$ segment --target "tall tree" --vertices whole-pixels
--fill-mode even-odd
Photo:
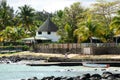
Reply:
[[[59,29],[58,34],[61,35],[61,39],[60,40],[61,42],[65,42],[71,40],[73,40],[69,42],[77,42],[77,40],[76,36],[72,35],[74,34],[74,30],[77,29],[77,24],[78,20],[82,19],[83,17],[84,19],[83,12],[86,11],[82,8],[80,3],[78,2],[77,2],[73,4],[69,7],[66,7],[63,11],[61,10],[57,11],[55,16],[54,19],[55,23],[56,22],[59,27]],[[65,30],[65,27],[68,26],[69,24],[69,29],[71,29],[71,30],[70,34],[66,34],[68,30]],[[70,35],[72,36],[68,38],[69,35]]]
[[[11,35],[13,32],[14,31],[12,27],[8,26],[1,32],[1,37],[2,37],[4,41],[12,41],[12,35]]]
[[[25,6],[19,7],[20,11],[18,14],[18,15],[20,18],[20,23],[24,24],[22,26],[25,28],[26,32],[30,31],[30,26],[33,25],[34,25],[33,16],[34,18],[34,9],[31,7],[27,5],[23,5]]]
[[[99,31],[99,26],[96,22],[91,19],[91,17],[88,18],[88,19],[77,25],[80,27],[74,31],[74,34],[77,35],[78,39],[78,42],[81,42],[85,40],[89,39],[92,44],[92,37],[98,37],[99,33],[98,35]]]
[[[11,26],[13,24],[12,21],[14,14],[13,15],[14,10],[8,5],[7,4],[6,0],[2,0],[0,4],[0,30],[2,30],[6,28],[7,26]]]
[[[48,18],[48,14],[49,16],[53,15],[49,13],[43,10],[44,11],[39,11],[35,12],[34,18],[34,22],[38,28],[40,25],[42,25],[42,23]]]
[[[69,38],[72,36],[73,36],[73,34],[71,26],[68,24],[66,24],[64,28],[65,28],[66,36],[65,34],[66,39],[65,37],[66,41],[64,42],[70,42],[68,43],[73,42],[73,38]]]
[[[117,14],[114,18],[111,24],[111,28],[114,29],[116,35],[120,34],[120,9]]]
[[[61,36],[61,39],[60,37],[59,42],[63,42],[61,43],[66,42],[66,38],[65,40],[66,36],[64,35],[66,35],[64,26],[66,25],[64,18],[64,11],[62,10],[60,10],[54,13],[52,18],[53,22],[57,25],[59,29],[57,33],[59,33],[57,34]]]
[[[66,8],[64,9],[65,21],[70,25],[72,30],[71,29],[71,34],[72,34],[70,38],[67,39],[72,39],[70,40],[74,39],[73,42],[77,42],[77,40],[76,36],[72,35],[74,34],[74,30],[77,29],[77,25],[78,19],[83,18],[83,15],[82,14],[84,10],[81,6],[82,5],[78,2],[76,3],[73,4],[73,6],[72,4],[70,8]]]
[[[27,36],[25,33],[24,29],[19,26],[20,27],[14,27],[8,26],[2,31],[1,32],[1,38],[5,41],[16,41],[21,39],[22,38],[23,38]]]
[[[91,13],[95,14],[94,15],[94,20],[96,20],[98,24],[99,23],[100,23],[105,32],[104,35],[102,35],[105,41],[108,42],[112,40],[113,40],[114,33],[113,35],[114,30],[113,32],[112,30],[114,29],[110,29],[110,25],[112,21],[113,17],[113,14],[114,16],[119,8],[119,6],[118,6],[120,3],[118,0],[117,1],[113,1],[109,2],[111,1],[101,0],[97,0],[97,3],[93,4],[93,9],[92,7]]]

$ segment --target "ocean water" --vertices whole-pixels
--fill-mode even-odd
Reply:
[[[103,72],[103,68],[97,68],[98,69],[94,68],[90,68],[81,66],[29,66],[17,64],[0,64],[0,80],[17,80],[26,79],[34,77],[38,77],[40,79],[47,76],[68,76],[66,77],[73,76],[71,77],[76,76],[80,76],[85,73],[89,73],[93,74],[95,73],[102,74],[105,70]],[[109,68],[104,68],[105,69],[107,70],[105,71],[109,71],[115,73],[120,73],[120,67],[111,67]]]

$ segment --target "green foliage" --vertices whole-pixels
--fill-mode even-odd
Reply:
[[[27,33],[30,29],[30,26],[34,24],[33,21],[34,13],[34,9],[31,7],[27,5],[23,5],[25,6],[19,7],[20,11],[18,14],[19,18],[20,18],[20,22],[25,29]]]
[[[19,51],[23,50],[24,51],[29,50],[30,47],[22,42],[20,41],[18,42],[2,42],[2,44],[0,46],[0,50],[8,50],[6,51],[10,50],[14,50]]]
[[[114,33],[114,29],[111,29],[111,25],[113,17],[114,14],[115,16],[115,14],[119,9],[118,4],[119,6],[120,2],[116,0],[117,1],[113,1],[101,0],[103,1],[99,0],[98,1],[98,2],[94,4],[93,5],[93,9],[92,7],[91,12],[94,16],[94,18],[93,18],[97,23],[101,24],[101,33],[103,29],[103,34],[100,36],[99,36],[104,42],[108,42],[113,41],[113,38],[115,34]]]
[[[83,23],[78,24],[79,28],[74,31],[74,34],[77,35],[78,39],[78,42],[84,41],[85,40],[90,39],[91,44],[92,42],[92,37],[98,37],[98,31],[99,33],[98,29],[99,31],[98,27],[99,28],[97,23],[94,23],[96,22],[92,20],[91,17],[91,15],[87,20],[82,22]]]
[[[29,46],[25,45],[21,47],[23,51],[25,51],[29,50]]]
[[[70,25],[68,24],[65,25],[66,37],[66,42],[73,42],[73,37],[72,39],[73,36],[72,29]]]
[[[19,50],[17,49],[25,51],[29,50],[29,46],[25,45],[21,46],[15,46],[9,45],[11,46],[0,46],[0,50]]]
[[[5,28],[1,33],[1,35],[4,41],[16,41],[22,38],[26,37],[26,35],[24,29],[20,27],[11,27],[9,26]]]
[[[114,31],[115,36],[116,35],[120,34],[120,9],[117,13],[117,14],[113,19],[113,20],[111,24],[111,29],[115,30]]]
[[[0,31],[5,29],[7,26],[11,26],[13,24],[12,21],[14,15],[13,14],[14,10],[11,8],[9,7],[11,6],[7,5],[6,0],[1,0],[3,1],[0,1],[1,2],[0,5]]]
[[[104,42],[108,42],[112,41],[114,36],[120,34],[120,7],[118,6],[120,3],[120,1],[118,0],[113,1],[103,0],[95,0],[98,2],[93,4],[93,7],[86,9],[83,7],[82,8],[80,2],[77,2],[73,4],[69,7],[64,8],[64,10],[60,10],[55,12],[56,13],[50,14],[45,11],[35,11],[32,7],[27,5],[21,6],[19,8],[18,12],[15,12],[15,14],[13,14],[14,10],[8,5],[7,4],[6,0],[2,0],[0,6],[0,41],[16,41],[26,37],[35,37],[36,31],[39,26],[47,19],[48,15],[52,17],[52,20],[58,27],[59,28],[58,33],[61,37],[59,41],[60,42],[64,43],[67,42],[80,42],[90,39],[92,43],[92,37],[97,37],[103,41]],[[119,12],[118,13],[118,14],[115,13]]]
[[[86,11],[82,8],[80,3],[78,2],[77,2],[73,4],[69,7],[71,8],[67,7],[62,11],[62,10],[57,11],[54,18],[53,18],[56,23],[57,21],[56,25],[57,24],[59,28],[58,33],[61,37],[60,42],[77,42],[77,40],[76,36],[73,35],[75,29],[77,29],[77,24],[78,20],[85,18],[84,17],[83,12]],[[66,26],[67,28],[68,29],[65,28]]]

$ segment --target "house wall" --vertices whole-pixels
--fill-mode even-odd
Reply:
[[[60,36],[56,34],[58,33],[54,32],[51,32],[51,34],[49,34],[46,32],[42,32],[42,34],[38,34],[38,32],[36,32],[36,36],[42,36],[46,37],[50,39],[54,42],[58,41],[60,37]]]

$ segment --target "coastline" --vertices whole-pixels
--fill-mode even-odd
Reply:
[[[24,56],[28,55],[35,56],[39,56],[52,57],[59,57],[64,58],[65,56],[65,54],[60,53],[62,54],[58,53],[54,54],[56,53],[39,53],[28,51],[24,51],[22,52],[12,53],[8,53],[0,54],[0,57],[7,56],[5,57],[10,56]],[[66,55],[68,56],[66,57],[70,58],[75,59],[73,58],[79,59],[79,58],[83,59],[86,58],[91,59],[89,58],[96,59],[94,58],[102,59],[106,58],[113,59],[120,59],[120,55],[89,55],[79,54],[71,53]]]
[[[120,66],[117,66],[118,64],[120,65],[120,63],[117,64],[115,62],[120,62],[120,59],[118,58],[114,58],[118,56],[119,55],[108,55],[110,56],[106,55],[85,55],[75,54],[71,54],[67,55],[67,59],[64,54],[57,54],[41,53],[36,53],[25,51],[26,52],[22,52],[11,54],[4,54],[4,55],[0,57],[0,61],[3,61],[3,65],[4,63],[7,64],[13,64],[26,65],[32,68],[31,65],[36,66],[43,67],[48,66],[49,69],[49,66],[60,66],[58,67],[64,66],[65,67],[70,66],[68,67],[73,66],[82,66],[82,61],[90,61],[95,62],[95,61],[99,63],[100,63],[101,60],[101,63],[109,62],[113,61],[113,63],[114,65],[116,64],[113,69],[119,68]],[[19,79],[21,80],[46,80],[51,79],[55,80],[62,79],[60,80],[64,79],[68,80],[70,79],[72,80],[77,79],[79,80],[83,78],[83,80],[84,80],[88,79],[93,80],[92,78],[96,78],[96,76],[93,75],[97,75],[96,74],[94,73],[95,74],[88,73],[78,76],[73,76],[75,77],[69,76],[70,77],[66,76],[61,76],[57,77],[53,75],[54,76],[45,76],[41,78],[43,79],[40,79],[36,74],[34,77],[30,76],[32,77],[27,77],[26,79],[24,78]],[[111,78],[112,76],[113,80],[119,80],[120,78],[120,72],[119,74],[111,73],[113,74],[109,74],[110,75],[106,77],[104,77],[104,80],[107,80],[107,78]],[[101,75],[102,74],[97,74],[98,75],[101,76],[97,78],[102,78],[100,79],[96,79],[99,80],[103,79],[103,74]],[[100,69],[102,72],[106,72],[107,70],[107,68]],[[100,70],[98,68],[94,68],[94,70],[98,71]],[[90,75],[89,78],[84,75],[88,74],[87,75],[89,74]],[[66,72],[72,72],[74,71],[68,70]],[[116,72],[120,71],[118,70],[120,69],[116,70]],[[114,66],[112,66],[110,66],[111,68]],[[103,56],[102,57],[102,58],[99,57]],[[57,73],[62,73],[60,72],[59,72]],[[109,75],[107,74],[105,74],[107,75]],[[5,56],[6,55],[8,56]]]
[[[28,65],[27,64],[31,66],[48,66],[52,65],[65,66],[73,66],[82,65],[82,62],[90,62],[99,64],[101,63],[106,64],[110,64],[110,66],[115,67],[120,67],[120,59],[119,57],[118,59],[119,55],[88,55],[72,54],[68,54],[66,58],[64,54],[54,54],[50,53],[52,54],[48,53],[37,53],[26,51],[24,52],[22,52],[10,54],[3,54],[0,58],[0,63],[4,63],[11,64],[9,63],[20,64],[24,64]],[[115,58],[116,57],[118,58]]]
[[[1,78],[0,79],[1,80],[36,80],[37,79],[35,79],[32,79],[36,77],[38,79],[37,80],[44,80],[48,80],[52,76],[54,76],[54,79],[52,80],[57,80],[59,79],[55,79],[59,77],[60,78],[61,78],[60,80],[63,80],[61,79],[65,77],[68,78],[64,80],[68,80],[69,78],[73,78],[72,80],[76,79],[74,80],[76,80],[77,75],[78,76],[81,78],[77,80],[81,80],[81,79],[84,75],[89,73],[90,74],[90,78],[91,78],[93,74],[97,74],[101,76],[102,76],[103,71],[104,72],[109,72],[113,74],[110,76],[115,76],[117,73],[118,77],[120,75],[119,71],[120,72],[119,68],[120,70],[120,68],[115,67],[114,69],[114,67],[106,68],[91,68],[80,66],[38,66],[40,67],[32,66],[33,67],[24,65],[10,64],[2,64],[1,67],[1,71],[5,72],[3,73],[6,74],[8,73],[8,75],[3,75],[2,73],[1,73],[3,77]],[[15,75],[19,76],[20,77],[15,77]],[[9,79],[5,77],[8,77],[9,76]],[[119,80],[120,78],[116,77]],[[105,79],[103,80],[107,80],[109,79]],[[111,80],[115,80],[117,79],[113,79]],[[9,72],[9,70],[10,71],[10,75]],[[17,73],[17,74],[15,73],[16,71]],[[89,79],[92,80],[94,79]],[[86,80],[85,78],[84,80]],[[98,78],[97,80],[99,80]]]

